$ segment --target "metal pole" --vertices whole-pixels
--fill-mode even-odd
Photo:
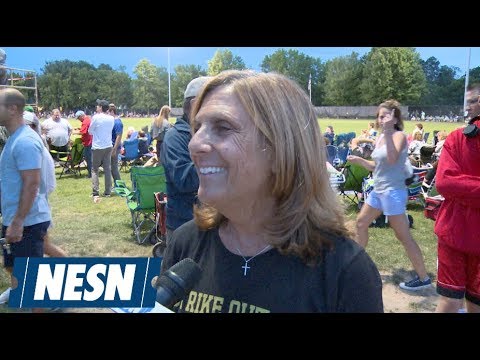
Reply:
[[[35,107],[38,112],[38,90],[37,79],[36,72],[34,76],[35,82]]]
[[[463,106],[464,112],[464,116],[466,116],[465,113],[467,105],[467,99],[466,95],[469,81],[469,70],[470,64],[471,48],[469,48],[468,51],[467,63],[466,72],[465,82],[464,91],[464,102]]]
[[[170,50],[168,47],[168,90],[169,106],[171,109],[171,79],[170,62]]]
[[[308,86],[309,91],[310,103],[311,101],[311,84],[312,86],[311,81],[311,72],[309,75],[309,79]]]

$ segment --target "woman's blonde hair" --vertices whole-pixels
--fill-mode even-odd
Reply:
[[[440,142],[440,140],[445,140],[448,135],[448,132],[444,130],[442,130],[437,133],[437,138]]]
[[[171,111],[171,109],[168,105],[164,105],[161,109],[158,116],[155,119],[155,124],[157,127],[161,127],[163,125],[163,121],[165,118],[168,122],[169,118],[169,115]]]
[[[330,184],[326,164],[326,149],[314,109],[306,93],[293,81],[282,75],[273,73],[261,73],[246,70],[242,71],[225,71],[210,80],[197,97],[191,114],[193,120],[203,104],[205,97],[214,90],[227,86],[231,88],[254,123],[260,140],[272,158],[273,170],[270,179],[271,193],[276,200],[276,208],[272,217],[264,226],[269,243],[285,254],[291,254],[301,257],[307,264],[312,264],[319,260],[322,249],[333,244],[332,239],[338,236],[351,236],[345,223],[344,210]],[[205,204],[198,204],[194,210],[196,224],[203,230],[215,227],[228,220],[216,209]]]

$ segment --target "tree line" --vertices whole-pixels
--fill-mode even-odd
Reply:
[[[376,105],[386,99],[394,98],[406,105],[463,105],[465,75],[459,76],[460,68],[443,65],[433,56],[423,62],[415,48],[373,47],[370,52],[361,57],[355,52],[347,56],[338,57],[324,62],[319,58],[312,57],[298,51],[280,49],[271,55],[265,56],[260,66],[262,71],[267,72],[274,71],[285,75],[298,82],[308,94],[309,77],[311,76],[311,86],[312,102],[315,106],[337,106]],[[156,113],[164,104],[168,104],[168,73],[166,68],[156,66],[146,59],[142,59],[134,68],[135,79],[127,73],[124,66],[114,70],[110,65],[102,64],[97,67],[84,61],[75,62],[67,60],[47,62],[38,79],[38,89],[39,105],[45,109],[61,108],[65,111],[84,109],[92,109],[97,98],[107,99],[119,106],[121,110]],[[171,101],[172,107],[181,107],[183,103],[183,93],[189,81],[198,76],[215,75],[224,70],[231,69],[245,69],[246,65],[241,57],[235,55],[229,50],[219,49],[209,61],[206,69],[194,64],[174,66],[170,81]],[[470,70],[470,83],[480,81],[480,67]]]

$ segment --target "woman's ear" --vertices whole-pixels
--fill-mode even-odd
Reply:
[[[275,161],[272,160],[274,159],[270,159],[271,167],[270,165],[271,169],[271,172],[272,174],[276,174],[277,170],[276,172],[276,165]]]
[[[268,163],[270,163],[270,165],[271,173],[274,174],[278,171],[275,170],[277,169],[275,160],[273,154],[272,150],[269,147],[265,146],[263,150],[264,153],[267,159]]]

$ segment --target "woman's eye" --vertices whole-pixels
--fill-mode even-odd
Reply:
[[[216,126],[218,130],[222,131],[226,131],[231,129],[231,128],[230,124],[223,122],[218,122]]]
[[[200,128],[201,125],[199,123],[195,122],[194,122],[193,126],[194,132],[197,132]]]

